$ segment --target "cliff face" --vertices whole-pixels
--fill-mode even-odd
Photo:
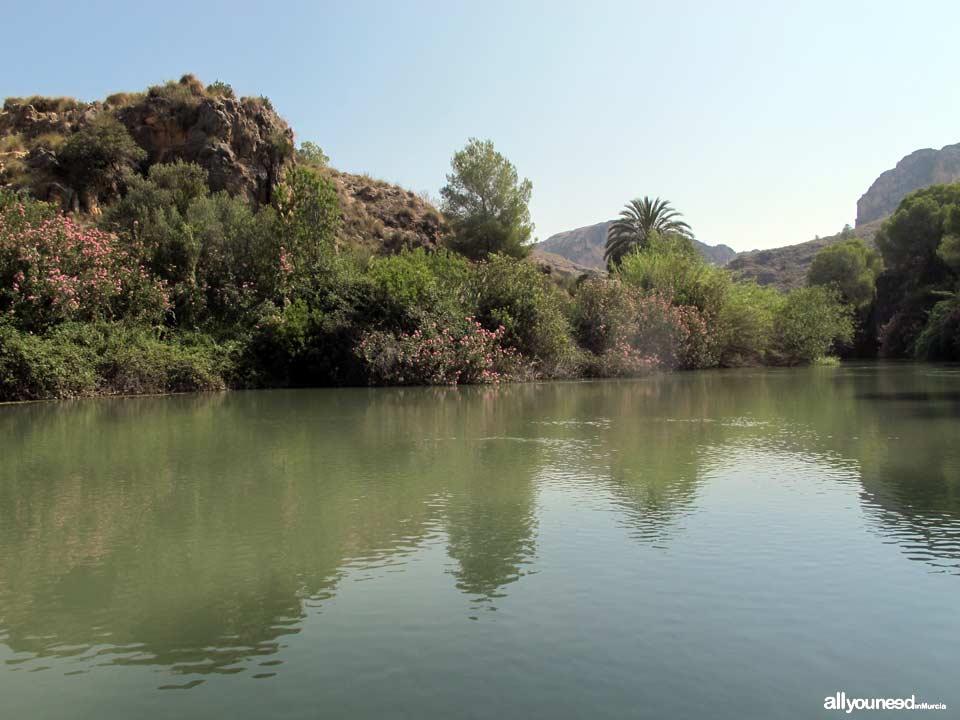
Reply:
[[[613,221],[607,221],[553,235],[536,246],[534,253],[544,253],[562,257],[577,265],[598,270],[605,270],[604,251],[608,231]],[[694,245],[710,263],[723,266],[737,254],[734,250],[724,245],[711,246],[694,239]]]
[[[940,150],[926,149],[917,150],[900,160],[895,167],[882,173],[858,201],[856,227],[884,218],[895,210],[902,199],[909,193],[933,184],[953,182],[960,179],[960,144],[946,146]]]
[[[70,183],[71,169],[58,150],[73,133],[105,116],[117,119],[146,154],[141,171],[153,164],[180,159],[198,164],[208,171],[211,189],[243,196],[256,204],[268,202],[286,167],[293,161],[293,132],[265,98],[236,98],[228,86],[218,84],[208,88],[190,75],[178,82],[154,87],[144,93],[114,95],[101,102],[85,103],[67,98],[8,98],[0,115],[0,184],[29,188],[41,199],[60,201],[68,209],[82,209],[96,212],[97,203],[112,201],[116,188],[101,189],[98,197],[85,197]]]

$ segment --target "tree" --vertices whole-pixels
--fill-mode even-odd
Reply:
[[[876,292],[876,279],[882,269],[882,261],[879,255],[867,246],[863,240],[858,238],[850,238],[824,248],[815,256],[808,271],[807,283],[812,286],[832,286],[838,291],[843,302],[857,308],[863,308],[873,300]]]
[[[616,266],[624,256],[634,248],[644,249],[648,245],[652,233],[656,232],[663,236],[679,236],[692,239],[693,235],[689,224],[679,219],[683,215],[672,208],[669,202],[659,198],[651,199],[646,196],[642,200],[638,198],[628,203],[620,214],[620,218],[611,225],[608,233],[604,257],[610,268]]]
[[[451,248],[475,260],[485,259],[490,253],[500,253],[520,258],[529,253],[528,243],[533,230],[528,205],[532,191],[532,183],[527,179],[520,180],[515,166],[495,149],[492,141],[471,138],[464,149],[454,155],[451,162],[452,172],[447,175],[447,184],[441,189],[442,209],[453,230]]]
[[[58,159],[72,185],[79,191],[88,193],[94,198],[117,186],[127,172],[146,158],[146,152],[138,146],[122,124],[113,117],[102,117],[82,127],[68,138],[58,154]]]
[[[305,140],[296,151],[296,157],[297,161],[306,165],[314,167],[325,167],[329,161],[329,158],[317,144]]]

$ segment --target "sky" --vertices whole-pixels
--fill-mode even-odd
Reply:
[[[61,2],[4,2],[4,62],[0,64],[0,95],[66,95],[91,100],[194,73],[204,81],[225,80],[241,95],[267,95],[302,140],[320,144],[338,169],[372,175],[437,197],[453,154],[472,137],[489,138],[533,185],[531,212],[537,238],[613,218],[628,200],[645,195],[664,197],[682,212],[700,240],[744,250],[783,246],[834,233],[855,220],[857,200],[879,174],[916,149],[960,142],[960,92],[958,86],[960,3],[955,0],[724,1],[460,2],[243,2]]]

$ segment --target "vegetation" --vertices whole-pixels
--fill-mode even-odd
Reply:
[[[491,140],[471,139],[464,149],[456,153],[451,161],[452,171],[447,177],[447,184],[441,189],[442,207],[453,231],[449,247],[474,260],[484,260],[489,254],[500,253],[519,258],[528,255],[528,245],[533,229],[528,207],[532,191],[532,183],[526,179],[520,181],[515,166],[495,149]]]
[[[905,197],[896,211],[883,225],[877,236],[876,241],[887,269],[879,276],[875,316],[881,352],[892,357],[912,356],[930,360],[960,360],[960,323],[958,319],[958,291],[960,287],[960,210],[960,183],[929,186]]]
[[[609,228],[604,256],[609,268],[613,268],[619,264],[622,258],[634,249],[645,249],[654,236],[693,238],[690,226],[679,218],[683,216],[671,207],[668,201],[657,198],[652,200],[646,196],[642,199],[636,199],[627,204],[619,217]]]
[[[815,362],[849,342],[853,316],[862,317],[872,308],[878,257],[855,239],[819,256],[810,275],[811,286],[788,294],[738,281],[728,271],[708,264],[693,246],[691,229],[665,200],[645,198],[631,202],[611,231],[607,248],[612,270],[608,277],[560,281],[525,259],[533,227],[528,207],[533,187],[490,142],[473,139],[452,157],[452,170],[441,193],[445,220],[412,194],[380,181],[336,172],[320,147],[307,141],[294,151],[287,134],[277,140],[277,149],[295,156],[264,204],[254,204],[246,195],[212,191],[206,169],[181,160],[144,167],[145,155],[113,113],[103,113],[62,138],[55,154],[79,174],[70,181],[92,200],[103,199],[102,213],[64,215],[61,209],[12,192],[0,192],[0,400],[272,386],[489,383],[540,378],[637,376],[658,370]],[[958,322],[955,281],[960,249],[955,214],[926,201],[887,229],[888,266],[920,261],[943,280],[929,323],[918,328],[916,347],[931,359],[952,355]],[[185,78],[148,89],[149,96],[178,105],[234,95],[229,85]],[[937,242],[927,242],[921,261],[903,249],[902,233],[936,224],[916,219],[924,213],[939,218]],[[143,96],[120,94],[107,102],[121,108]],[[6,137],[4,146],[20,153],[25,141]],[[266,109],[267,100],[244,98],[243,103]]]
[[[877,252],[869,248],[863,240],[856,238],[851,238],[829,246],[820,251],[815,257],[808,271],[808,285],[827,286],[835,289],[843,302],[856,308],[863,308],[873,301],[876,293],[876,278],[882,270],[882,261]]]

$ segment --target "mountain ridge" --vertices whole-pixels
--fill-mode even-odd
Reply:
[[[609,220],[555,234],[535,245],[533,251],[534,255],[550,254],[564,258],[577,265],[597,271],[605,271],[606,265],[603,255],[608,231],[614,220]],[[723,266],[736,255],[736,251],[725,245],[712,246],[694,239],[694,245],[710,263]]]

